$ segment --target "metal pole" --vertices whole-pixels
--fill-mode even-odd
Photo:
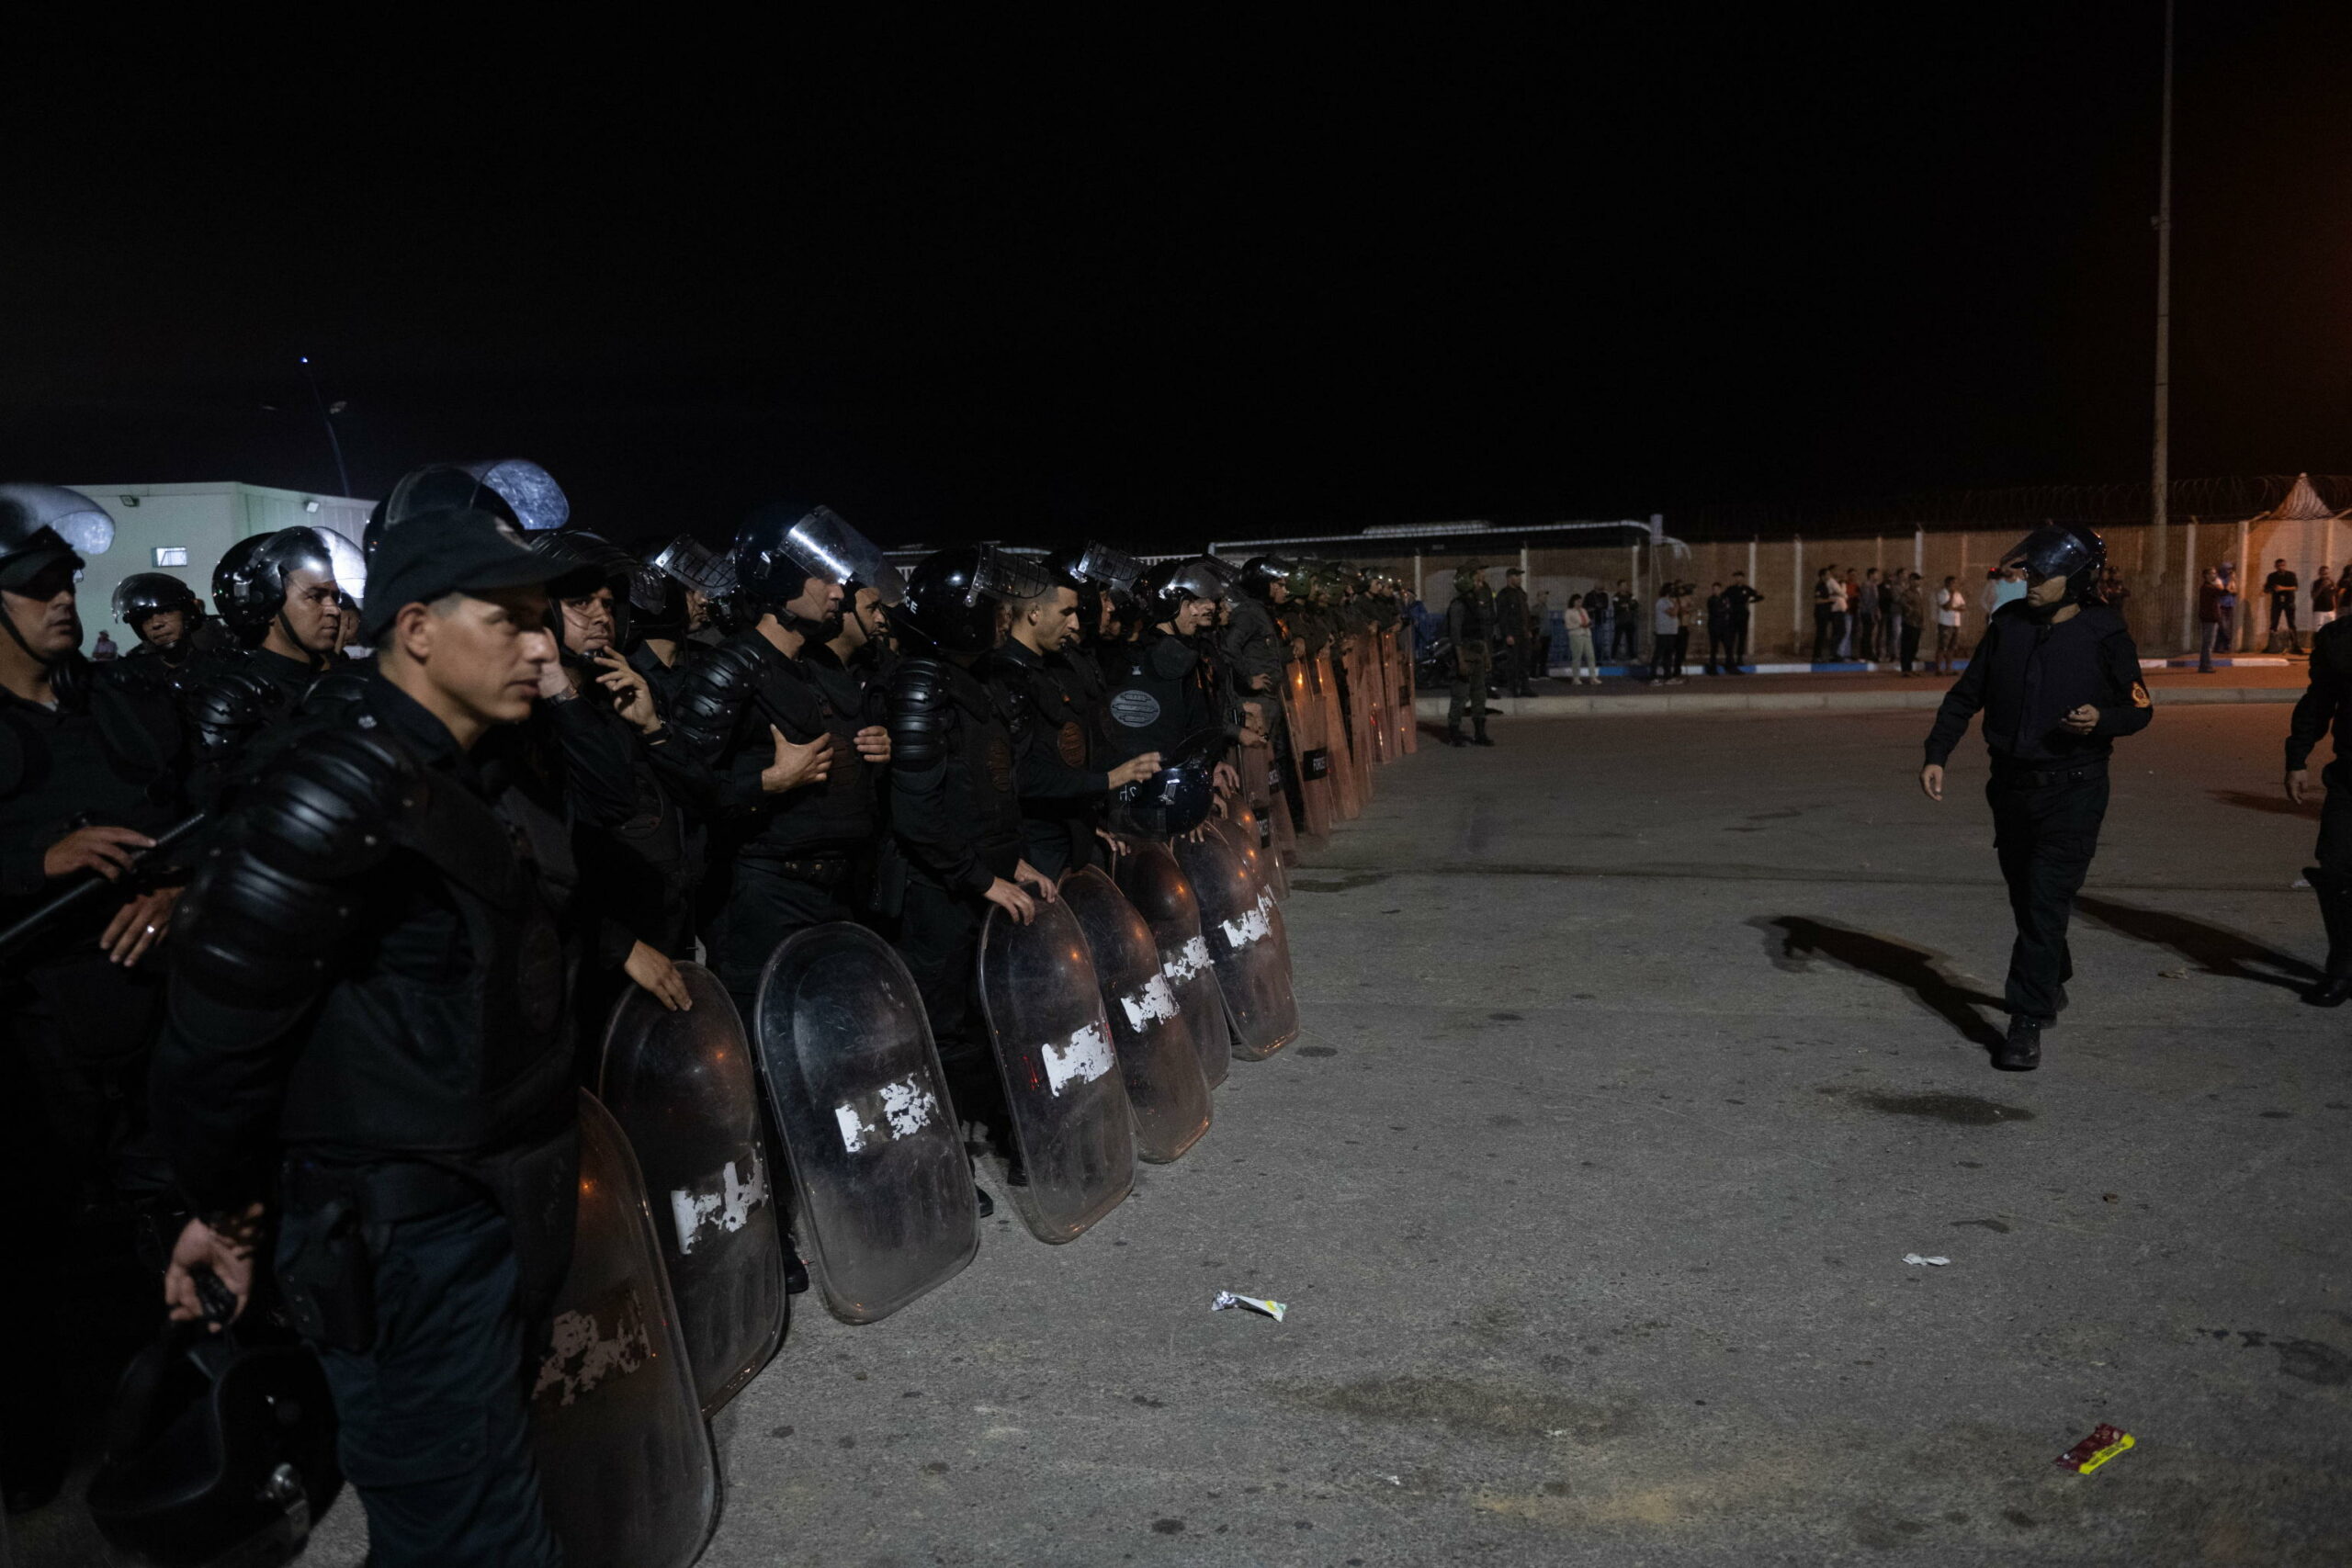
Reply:
[[[1421,600],[1423,596],[1422,556],[1417,549],[1413,554],[1414,588],[1416,600]]]
[[[2152,545],[2158,573],[2152,602],[2161,604],[2164,566],[2167,559],[2169,371],[2175,38],[2174,29],[2175,0],[2165,0],[2164,68],[2158,210],[2154,219],[2158,248],[2157,267],[2152,480]]]
[[[2196,567],[2196,517],[2193,513],[2184,526],[2184,586],[2181,606],[2182,640],[2185,649],[2190,646],[2193,639],[2201,639],[2201,634],[2197,628],[2197,599],[2202,582]]]
[[[354,494],[349,479],[339,439],[332,416],[324,401],[307,355],[299,358],[302,372],[312,394],[318,412],[329,439],[341,487],[339,494],[347,498]]]
[[[2252,640],[2253,602],[2249,586],[2254,581],[2248,558],[2250,544],[2250,521],[2241,519],[2238,527],[2234,585],[2239,605],[2233,652],[2250,649]]]
[[[1805,589],[1804,581],[1804,542],[1801,535],[1792,535],[1792,586],[1791,594],[1792,633],[1796,644],[1796,655],[1801,658],[1806,653],[1804,642]]]

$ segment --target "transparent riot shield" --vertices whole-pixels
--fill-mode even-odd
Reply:
[[[1101,868],[1086,867],[1066,875],[1059,890],[1083,933],[1093,964],[1134,1117],[1136,1156],[1151,1163],[1168,1163],[1181,1156],[1208,1129],[1211,1100],[1189,1020],[1164,973],[1150,926]]]
[[[753,1025],[763,1075],[791,1183],[795,1231],[829,1311],[846,1323],[872,1323],[893,1313],[962,1270],[978,1249],[978,1208],[970,1169],[917,987],[898,953],[870,930],[840,921],[798,931],[780,944],[762,973]]]
[[[1417,752],[1419,729],[1417,677],[1415,664],[1417,654],[1417,637],[1413,624],[1409,619],[1401,623],[1393,632],[1397,686],[1400,694],[1399,707],[1402,750],[1408,754]]]
[[[1201,927],[1231,1021],[1234,1055],[1246,1060],[1261,1060],[1293,1041],[1299,1029],[1284,924],[1274,896],[1255,886],[1245,865],[1226,840],[1213,834],[1195,840],[1180,840],[1171,847],[1199,904]]]
[[[1133,1118],[1085,936],[1067,903],[1039,903],[1035,919],[1024,926],[993,907],[982,931],[979,960],[980,996],[1005,1088],[1010,1118],[1028,1182],[1011,1190],[1025,1224],[1040,1240],[1057,1245],[1074,1239],[1123,1201],[1132,1188],[1136,1144]]]
[[[1192,1029],[1205,1081],[1213,1089],[1226,1079],[1235,1052],[1222,992],[1215,974],[1195,895],[1168,844],[1149,841],[1130,844],[1119,859],[1116,876],[1121,890],[1149,927],[1160,959],[1161,974],[1178,998]]]
[[[593,1094],[580,1091],[581,1160],[575,1242],[570,1269],[553,1303],[553,1338],[535,1377],[531,1398],[534,1451],[548,1517],[571,1568],[687,1568],[697,1557],[718,1518],[718,1476],[643,1183],[623,1131]]]
[[[676,965],[694,1005],[673,1012],[642,988],[631,985],[616,1006],[606,1031],[597,1093],[627,1136],[645,1182],[703,1413],[711,1416],[766,1363],[784,1337],[787,1312],[782,1236],[771,1195],[770,1164],[763,1144],[757,1075],[734,1004],[714,976],[696,964]]]
[[[1286,897],[1287,888],[1282,883],[1279,869],[1270,851],[1262,845],[1260,821],[1248,806],[1236,800],[1227,816],[1214,820],[1211,829],[1224,838],[1241,860],[1254,886],[1260,890],[1272,893],[1278,900]]]

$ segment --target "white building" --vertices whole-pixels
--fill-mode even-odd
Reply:
[[[356,600],[364,592],[365,570],[359,545],[372,502],[227,481],[155,484],[76,483],[70,486],[100,504],[114,520],[117,536],[108,551],[89,558],[77,592],[86,653],[103,628],[126,653],[138,640],[111,615],[114,588],[125,578],[141,571],[162,571],[181,579],[210,609],[212,572],[222,554],[237,539],[299,525],[312,525],[327,535],[336,563],[339,582]]]

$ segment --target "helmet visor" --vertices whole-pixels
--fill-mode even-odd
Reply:
[[[1102,544],[1090,541],[1080,555],[1075,568],[1075,574],[1121,595],[1131,595],[1144,568],[1132,556]]]
[[[647,563],[649,567],[689,588],[711,597],[720,597],[732,591],[735,581],[730,559],[717,555],[693,536],[682,535],[654,553]]]
[[[568,497],[551,475],[542,466],[526,459],[499,459],[466,464],[467,471],[506,502],[526,531],[539,532],[561,528],[571,518]]]
[[[819,506],[803,516],[786,535],[786,546],[792,558],[813,573],[842,586],[854,582],[875,588],[884,604],[894,605],[903,602],[903,581],[877,547],[830,509]]]
[[[2069,578],[2097,563],[2098,553],[2095,538],[2078,530],[2047,525],[2031,532],[2000,559],[2002,567],[2019,566],[2030,575],[2042,578]]]
[[[987,593],[1005,601],[1017,603],[1043,597],[1052,585],[1034,561],[983,545],[973,571],[972,583],[975,593]]]

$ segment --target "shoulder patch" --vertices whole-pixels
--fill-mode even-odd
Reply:
[[[2152,698],[2144,682],[2135,681],[2132,684],[2131,695],[2134,706],[2143,708],[2152,707]]]

